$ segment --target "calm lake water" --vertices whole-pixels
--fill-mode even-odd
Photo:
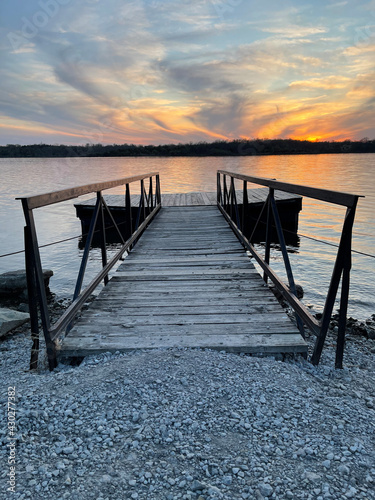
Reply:
[[[375,255],[375,155],[346,155],[302,155],[298,156],[187,158],[120,158],[0,159],[0,228],[1,232],[0,255],[23,249],[23,231],[24,221],[20,201],[14,200],[18,196],[37,194],[89,183],[114,179],[156,170],[160,172],[162,192],[214,191],[216,187],[216,170],[223,169],[250,175],[276,178],[281,181],[289,182],[365,195],[359,202],[354,228],[353,249]],[[302,285],[305,291],[305,303],[321,311],[329,283],[337,248],[303,237],[308,236],[331,243],[338,243],[341,231],[345,209],[305,198],[299,224],[300,244],[290,255],[296,282]],[[51,268],[55,274],[51,281],[51,288],[58,296],[67,297],[72,294],[82,252],[78,247],[78,239],[47,247],[41,250],[43,268]],[[375,284],[374,279],[375,259],[354,252],[349,309],[348,314],[359,319],[365,319],[375,312]],[[75,214],[74,203],[85,198],[67,202],[36,210],[35,215],[40,245],[80,234],[80,223]],[[0,273],[24,267],[24,255],[18,255],[0,258]],[[95,273],[100,264],[99,251],[93,250],[89,265],[87,279]],[[273,251],[272,263],[277,273],[283,276],[281,252]],[[110,193],[122,193],[121,188],[117,188]]]

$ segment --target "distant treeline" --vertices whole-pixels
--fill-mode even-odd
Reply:
[[[299,154],[365,153],[375,153],[375,140],[362,139],[361,141],[321,142],[314,142],[289,139],[264,139],[242,140],[216,141],[212,143],[203,142],[182,144],[150,145],[138,145],[130,144],[116,145],[89,144],[78,146],[38,144],[30,145],[9,144],[5,146],[0,146],[0,157],[99,157],[138,156],[239,156],[262,155]]]

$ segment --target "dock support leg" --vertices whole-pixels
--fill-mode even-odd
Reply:
[[[31,239],[29,227],[25,226],[24,230],[25,248],[25,263],[27,283],[29,309],[31,329],[31,334],[32,344],[30,360],[30,370],[36,370],[38,365],[39,343],[39,331],[38,318],[37,295],[37,291],[35,271],[32,265],[31,252]]]
[[[101,247],[102,265],[103,269],[107,264],[106,240],[105,222],[104,215],[104,210],[102,202],[102,195],[100,191],[96,194],[100,204],[100,233]],[[107,285],[108,281],[108,275],[104,275],[104,285]]]

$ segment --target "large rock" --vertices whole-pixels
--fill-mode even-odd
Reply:
[[[30,319],[28,313],[21,312],[6,308],[0,308],[0,338],[6,334],[13,329],[21,325]]]
[[[27,297],[27,285],[26,274],[25,270],[17,270],[4,273],[0,275],[0,296],[10,298],[19,297],[23,298]],[[50,277],[54,275],[52,270],[43,270],[44,283],[47,290],[48,289]]]
[[[282,293],[278,290],[274,284],[270,284],[270,289],[271,289],[278,300],[284,300],[283,297]],[[297,284],[295,284],[296,290],[296,295],[298,299],[299,299],[303,298],[304,294],[304,291],[301,285]],[[286,285],[289,290],[290,292],[290,288],[289,285]]]

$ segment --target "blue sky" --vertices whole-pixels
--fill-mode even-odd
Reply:
[[[2,0],[0,7],[0,44],[1,66],[0,114],[1,144],[54,143],[82,144],[89,143],[164,143],[256,137],[265,138],[285,137],[331,140],[375,138],[375,1],[278,2],[269,0],[261,2],[238,0],[141,1],[95,0]]]

